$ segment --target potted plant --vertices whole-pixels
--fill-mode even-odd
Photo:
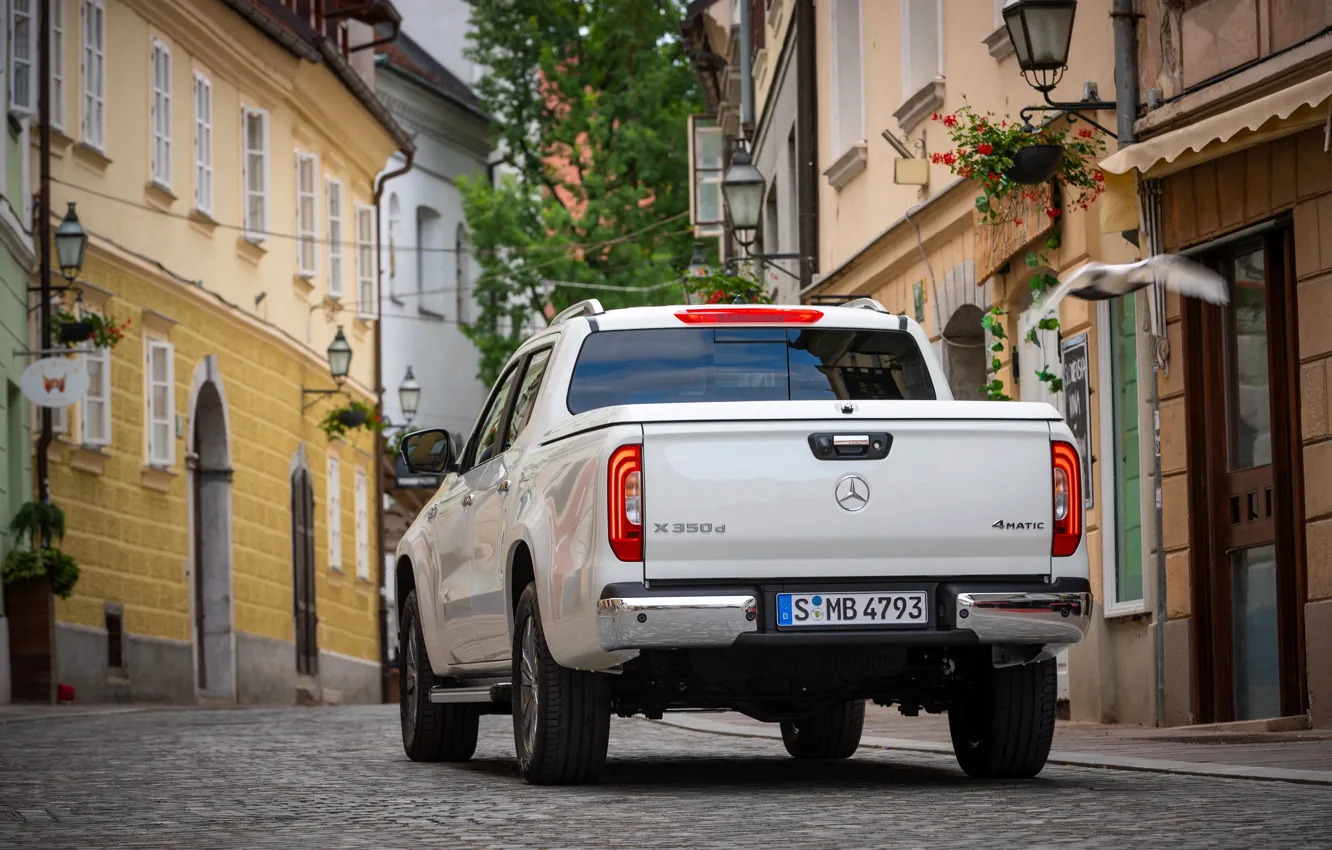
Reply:
[[[329,411],[320,423],[320,427],[330,440],[345,436],[348,431],[357,428],[365,428],[377,433],[384,429],[383,419],[369,406],[353,400],[342,406]]]
[[[73,558],[54,545],[63,539],[65,524],[64,512],[53,503],[29,502],[17,512],[10,524],[10,529],[14,536],[15,545],[0,565],[5,585],[20,586],[48,582],[52,592],[63,599],[69,598],[80,576],[79,566]]]
[[[752,304],[769,304],[773,302],[771,294],[763,290],[758,282],[743,276],[717,272],[701,276],[688,278],[685,288],[688,294],[698,298],[703,304],[729,304],[738,302]]]
[[[991,226],[1013,221],[1021,225],[1021,205],[1013,201],[1042,202],[1046,215],[1054,221],[1060,214],[1060,206],[1054,202],[1053,186],[1059,186],[1070,206],[1085,210],[1105,189],[1104,177],[1095,164],[1105,150],[1104,140],[1091,129],[1049,125],[1038,128],[987,113],[979,114],[966,105],[949,114],[934,113],[933,119],[943,125],[953,145],[949,151],[931,154],[932,163],[948,166],[954,174],[977,182],[982,187],[975,206]]]
[[[71,346],[91,340],[95,347],[112,349],[123,339],[132,322],[129,318],[121,321],[92,312],[79,316],[59,306],[52,314],[51,319],[52,330],[60,341]]]

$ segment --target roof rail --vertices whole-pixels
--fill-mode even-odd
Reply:
[[[889,312],[881,303],[874,299],[866,297],[861,297],[847,301],[836,306],[847,308],[860,308],[871,309],[883,313]]]
[[[606,312],[598,299],[587,299],[572,305],[559,313],[550,321],[549,326],[553,326],[577,317],[587,317],[599,315]]]

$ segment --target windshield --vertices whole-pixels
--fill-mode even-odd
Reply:
[[[792,400],[934,400],[936,396],[922,355],[911,334],[901,331],[823,328],[796,330],[780,328],[680,328],[609,331],[590,334],[584,343],[571,380],[567,407],[575,414],[602,407],[636,404]]]

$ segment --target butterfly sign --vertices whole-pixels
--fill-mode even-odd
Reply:
[[[82,360],[63,357],[47,357],[35,361],[26,368],[20,379],[20,387],[24,396],[31,402],[41,407],[61,408],[81,400],[88,391],[88,378]]]

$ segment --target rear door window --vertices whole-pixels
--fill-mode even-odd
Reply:
[[[934,400],[936,396],[925,361],[913,337],[905,331],[819,328],[797,330],[780,328],[671,328],[598,332],[585,339],[571,380],[567,406],[575,414],[602,407],[633,404],[791,400]]]

